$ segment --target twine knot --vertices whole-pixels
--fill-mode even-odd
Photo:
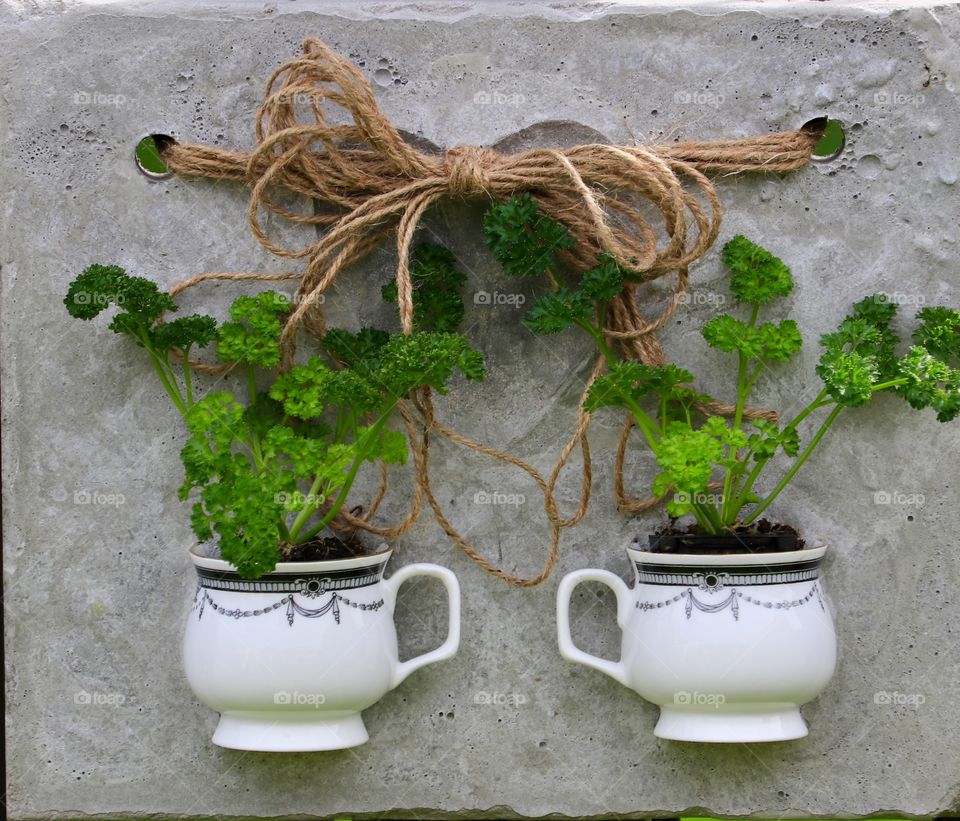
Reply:
[[[490,174],[494,167],[499,155],[491,149],[474,145],[457,145],[446,152],[443,159],[443,169],[447,179],[448,193],[455,197],[465,197],[483,194],[489,194],[491,189]]]

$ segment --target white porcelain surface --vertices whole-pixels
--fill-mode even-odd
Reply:
[[[824,691],[834,672],[837,654],[837,637],[827,601],[817,567],[826,547],[783,553],[699,556],[626,550],[636,573],[632,589],[613,573],[601,570],[581,570],[565,576],[558,590],[557,611],[560,652],[564,658],[602,671],[662,708],[655,735],[666,739],[706,742],[782,741],[803,737],[809,732],[798,708]],[[617,661],[604,660],[578,649],[571,640],[568,605],[574,588],[583,581],[601,582],[614,589],[618,604],[618,622],[623,632],[621,659]],[[671,575],[655,576],[660,583],[652,583],[636,568],[639,561],[656,573],[678,574],[671,584]],[[775,580],[799,575],[806,579],[781,582]],[[736,568],[743,568],[745,573],[730,576]]]
[[[282,563],[266,579],[279,579],[284,586],[295,580],[296,592],[278,591],[253,592],[200,586],[187,622],[182,658],[189,683],[199,700],[222,714],[213,739],[217,745],[238,749],[268,751],[308,751],[342,749],[364,743],[368,737],[359,713],[376,702],[418,668],[456,655],[460,633],[460,589],[453,572],[433,564],[406,565],[390,577],[352,588],[338,588],[337,573],[372,573],[391,556],[389,550],[375,555],[337,561]],[[398,587],[406,580],[417,575],[435,577],[445,585],[449,602],[449,622],[447,639],[437,649],[400,663],[393,614]],[[190,553],[196,568],[229,579],[238,579],[227,562]],[[308,584],[301,577],[322,573]]]

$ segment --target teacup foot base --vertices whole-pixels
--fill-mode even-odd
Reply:
[[[339,716],[318,716],[316,711],[274,712],[268,711],[258,712],[243,712],[223,713],[213,736],[213,743],[221,747],[250,751],[285,752],[326,751],[344,749],[360,745],[368,741],[368,734],[359,713],[344,714]]]
[[[694,709],[671,706],[662,706],[660,718],[654,730],[655,737],[671,740],[710,743],[744,743],[785,741],[806,737],[809,731],[797,705],[775,704],[771,705],[727,705]]]

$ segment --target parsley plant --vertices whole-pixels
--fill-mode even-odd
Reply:
[[[318,355],[279,374],[281,325],[291,306],[286,296],[272,291],[238,298],[230,308],[230,319],[219,326],[211,316],[191,316],[160,323],[161,314],[178,310],[172,299],[148,279],[131,276],[117,266],[92,265],[72,282],[64,301],[70,315],[89,321],[112,305],[119,309],[109,325],[112,331],[129,336],[144,348],[166,392],[185,421],[189,436],[180,453],[186,476],[179,492],[181,500],[194,499],[190,524],[201,541],[217,539],[221,554],[246,578],[256,578],[273,569],[288,547],[314,539],[340,511],[363,462],[404,463],[408,454],[405,435],[388,427],[399,401],[418,388],[429,387],[443,394],[455,370],[472,380],[484,379],[483,359],[456,330],[464,312],[459,290],[464,280],[446,249],[428,246],[417,250],[412,274],[420,289],[415,304],[416,333],[408,336],[367,328],[356,333],[334,328],[327,333]],[[240,398],[225,389],[198,396],[189,364],[190,352],[215,342],[216,358],[242,374],[247,388]],[[259,374],[271,373],[269,388],[258,390]],[[182,354],[179,365],[170,356],[174,349]]]
[[[725,314],[714,317],[701,330],[708,346],[737,356],[736,397],[732,418],[700,412],[710,398],[696,390],[692,373],[675,365],[652,366],[620,359],[608,345],[605,326],[609,301],[620,292],[626,276],[613,260],[605,257],[568,285],[555,256],[575,244],[564,226],[542,213],[527,194],[492,205],[485,216],[484,233],[489,247],[507,272],[518,277],[544,275],[554,290],[536,299],[523,322],[535,335],[555,334],[575,325],[589,335],[607,361],[607,371],[593,382],[584,405],[590,412],[611,405],[629,410],[656,459],[660,471],[652,483],[652,493],[673,496],[666,506],[671,518],[692,514],[704,533],[721,534],[754,522],[790,483],[843,410],[864,405],[882,391],[900,396],[916,409],[932,408],[942,423],[960,416],[960,311],[944,307],[922,307],[909,349],[899,356],[900,338],[891,326],[898,306],[879,294],[857,302],[836,331],[820,338],[823,351],[816,369],[824,387],[801,411],[781,426],[767,420],[747,418],[744,412],[753,386],[766,369],[784,365],[800,351],[803,342],[796,321],[760,322],[761,309],[792,292],[794,284],[790,269],[769,251],[738,235],[723,246],[721,258],[731,272],[730,290],[747,318]],[[780,450],[794,461],[778,481],[762,493],[758,489],[762,472]],[[800,424],[819,411],[822,419],[801,449]],[[720,483],[720,494],[709,492]]]

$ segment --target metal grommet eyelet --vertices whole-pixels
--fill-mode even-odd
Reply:
[[[151,134],[145,136],[138,141],[134,150],[134,157],[136,165],[141,174],[151,181],[162,181],[174,177],[174,172],[168,169],[161,154],[165,148],[177,142],[173,137],[163,134]]]

